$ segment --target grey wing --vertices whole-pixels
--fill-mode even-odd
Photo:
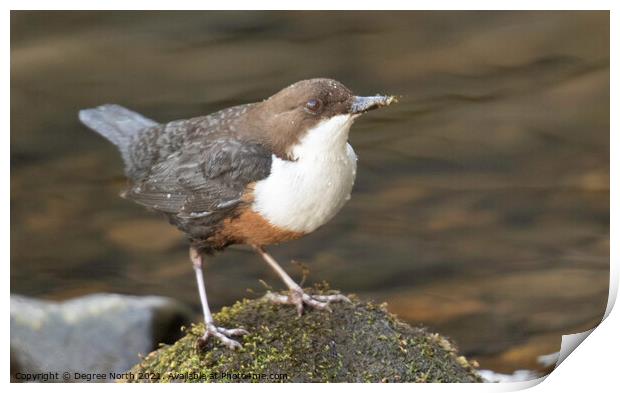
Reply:
[[[209,142],[199,141],[185,146],[151,168],[148,175],[141,180],[137,181],[125,192],[124,196],[146,207],[183,218],[198,218],[233,209],[240,204],[247,185],[269,176],[272,157],[268,150],[259,144],[245,143],[230,137]]]

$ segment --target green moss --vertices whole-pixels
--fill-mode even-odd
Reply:
[[[480,382],[479,377],[470,363],[463,357],[458,355],[453,345],[445,338],[421,328],[414,328],[400,321],[386,311],[385,306],[362,302],[351,296],[352,304],[340,303],[332,304],[333,313],[308,309],[302,317],[298,317],[293,306],[273,305],[261,299],[240,301],[231,307],[224,307],[215,317],[218,325],[225,327],[244,327],[251,333],[239,339],[244,348],[237,351],[228,350],[212,339],[202,351],[196,347],[197,339],[204,333],[204,325],[193,325],[186,330],[186,336],[170,346],[165,346],[147,356],[130,371],[134,378],[128,382],[166,381],[211,382],[400,382]]]

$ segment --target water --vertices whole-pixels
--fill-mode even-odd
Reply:
[[[302,277],[301,268],[287,261],[298,260],[310,267],[309,283],[326,280],[335,288],[389,304],[392,311],[412,323],[423,323],[452,337],[466,354],[480,361],[482,367],[504,372],[536,366],[536,356],[559,350],[560,335],[588,329],[600,321],[607,299],[609,259],[609,15],[604,12],[347,12],[331,13],[300,12],[11,13],[11,292],[57,300],[100,291],[173,296],[199,309],[187,247],[181,234],[162,219],[117,196],[124,184],[121,160],[114,147],[78,123],[77,110],[105,103],[119,103],[162,122],[209,113],[236,104],[260,100],[299,79],[324,76],[340,80],[360,95],[387,93],[401,96],[399,104],[358,118],[349,138],[359,157],[357,181],[350,201],[329,225],[300,240],[270,249],[296,279]],[[208,261],[206,283],[214,309],[264,290],[259,278],[278,289],[283,287],[266,265],[246,248],[236,246]]]

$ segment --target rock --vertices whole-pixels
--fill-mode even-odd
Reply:
[[[24,381],[24,373],[70,373],[70,380],[76,380],[75,373],[106,373],[105,381],[114,381],[108,374],[126,371],[140,359],[138,354],[146,354],[158,347],[161,342],[173,342],[180,337],[180,326],[189,322],[192,314],[188,309],[172,299],[153,296],[139,297],[110,294],[96,294],[61,302],[44,301],[11,294],[11,336],[10,340],[12,380]],[[16,377],[17,373],[22,373],[21,378]]]
[[[204,331],[204,325],[193,325],[185,331],[187,335],[172,345],[167,345],[148,355],[124,376],[123,382],[156,382],[160,381],[217,382],[279,381],[298,382],[481,382],[472,364],[458,354],[453,344],[446,338],[422,328],[408,326],[387,312],[385,306],[362,302],[351,295],[352,303],[337,303],[331,305],[333,312],[307,310],[302,317],[297,317],[294,307],[270,304],[263,299],[240,301],[230,308],[224,307],[215,317],[216,322],[222,327],[245,327],[250,334],[240,338],[243,348],[232,352],[210,338],[206,349],[199,350],[195,344]]]

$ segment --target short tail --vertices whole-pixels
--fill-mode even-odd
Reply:
[[[79,118],[81,122],[104,137],[117,146],[126,164],[128,163],[130,146],[134,136],[142,130],[157,125],[158,123],[139,114],[121,106],[113,104],[107,104],[95,108],[79,110]]]

